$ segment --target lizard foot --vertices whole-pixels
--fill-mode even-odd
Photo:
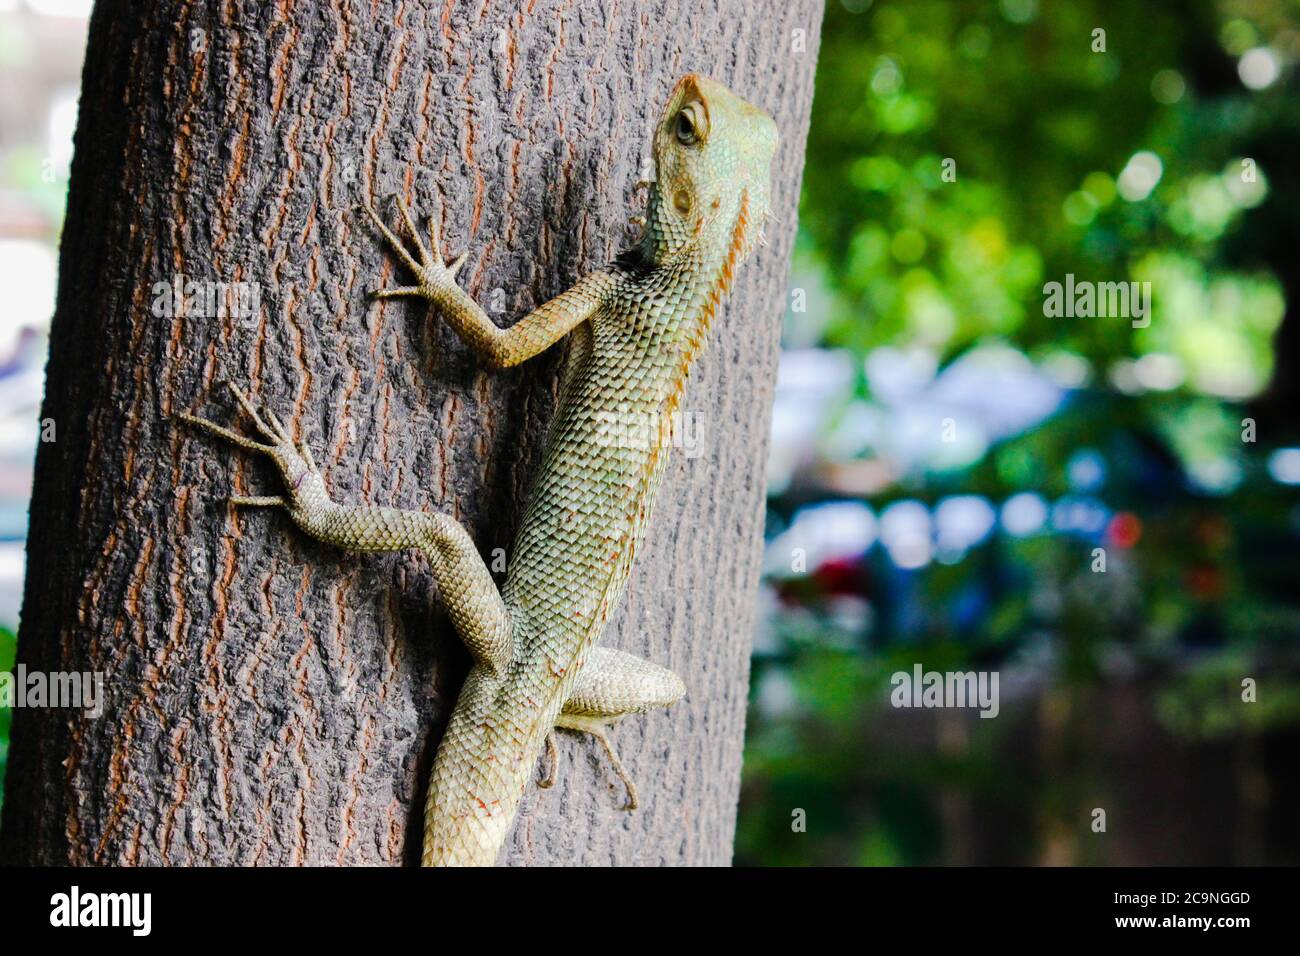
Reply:
[[[410,211],[399,197],[396,202],[406,229],[415,246],[416,256],[412,255],[406,244],[390,230],[375,210],[368,205],[364,207],[393,252],[419,280],[419,285],[377,290],[370,293],[372,299],[384,299],[400,297],[417,297],[434,300],[442,289],[455,285],[455,277],[467,258],[463,252],[449,263],[444,263],[440,250],[440,239],[435,219],[431,215],[428,222],[430,239],[428,246],[423,242]]]
[[[264,410],[265,418],[258,413],[250,398],[228,383],[230,390],[240,406],[253,422],[259,434],[267,443],[250,438],[203,418],[186,413],[178,413],[176,417],[180,420],[216,435],[240,447],[268,455],[276,464],[292,493],[288,499],[281,496],[230,496],[228,500],[236,506],[263,507],[283,507],[293,510],[303,504],[298,500],[302,495],[305,479],[310,476],[319,480],[319,472],[309,449],[305,442],[295,445],[284,425],[270,409]]]
[[[567,714],[561,714],[554,725],[559,728],[588,733],[600,742],[616,774],[624,785],[627,792],[627,800],[622,809],[630,812],[636,810],[638,806],[637,788],[613,747],[606,732],[608,723],[598,718]]]

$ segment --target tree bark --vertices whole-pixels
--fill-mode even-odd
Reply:
[[[91,22],[44,406],[58,438],[38,451],[18,660],[32,671],[104,671],[106,704],[98,720],[71,709],[19,709],[15,715],[0,850],[4,862],[52,864],[397,864],[417,859],[421,802],[431,758],[469,663],[418,555],[352,556],[308,540],[280,512],[229,508],[225,495],[280,493],[268,462],[175,424],[169,416],[188,409],[247,430],[221,381],[250,390],[312,446],[336,500],[443,510],[465,523],[489,563],[511,546],[554,406],[560,349],[509,373],[488,373],[438,318],[406,302],[369,305],[366,291],[403,280],[360,208],[371,201],[392,220],[391,194],[440,221],[446,252],[470,251],[461,282],[504,326],[623,248],[654,121],[677,75],[706,72],[773,113],[781,129],[769,245],[747,262],[692,383],[685,409],[699,426],[699,456],[676,453],[623,604],[603,641],[672,667],[684,677],[689,696],[673,709],[622,722],[612,736],[641,791],[642,809],[625,814],[618,782],[591,741],[561,734],[559,786],[529,792],[503,860],[512,864],[726,864],[731,857],[763,514],[766,437],[821,12],[821,0],[707,0],[502,2],[98,2]],[[159,289],[176,278],[256,285],[261,303],[251,318],[160,310]]]

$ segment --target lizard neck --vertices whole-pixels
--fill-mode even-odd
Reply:
[[[683,351],[681,369],[672,403],[675,408],[680,399],[691,367],[705,348],[713,322],[732,286],[736,269],[750,251],[751,243],[749,237],[751,231],[750,212],[747,193],[741,192],[733,227],[726,233],[709,235],[707,230],[700,238],[693,252],[697,258],[693,265],[704,284],[700,305],[689,318],[685,333],[686,347]]]

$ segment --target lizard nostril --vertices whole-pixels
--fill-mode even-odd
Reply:
[[[691,206],[691,199],[689,193],[683,189],[677,191],[674,195],[674,206],[680,213],[685,214],[689,213]]]

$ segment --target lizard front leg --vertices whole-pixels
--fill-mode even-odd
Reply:
[[[448,265],[443,262],[437,228],[432,216],[429,221],[430,243],[427,247],[419,235],[409,209],[398,199],[398,206],[404,225],[416,247],[414,256],[372,208],[365,207],[391,249],[418,279],[418,285],[376,291],[371,295],[377,299],[408,297],[422,298],[436,307],[462,340],[493,368],[511,367],[539,354],[576,327],[596,315],[616,285],[616,278],[608,271],[596,271],[584,277],[570,289],[529,313],[507,329],[500,329],[454,281],[465,258],[464,253]]]
[[[267,443],[256,441],[202,418],[182,413],[178,418],[248,450],[266,454],[277,466],[289,491],[288,496],[231,496],[230,501],[238,506],[284,507],[300,529],[318,540],[355,552],[377,552],[419,548],[428,557],[445,606],[456,628],[476,661],[493,673],[502,673],[513,654],[509,615],[488,570],[466,530],[452,518],[436,513],[372,506],[351,506],[333,502],[306,443],[295,444],[278,418],[268,410],[264,420],[247,397],[231,386],[231,391]]]

